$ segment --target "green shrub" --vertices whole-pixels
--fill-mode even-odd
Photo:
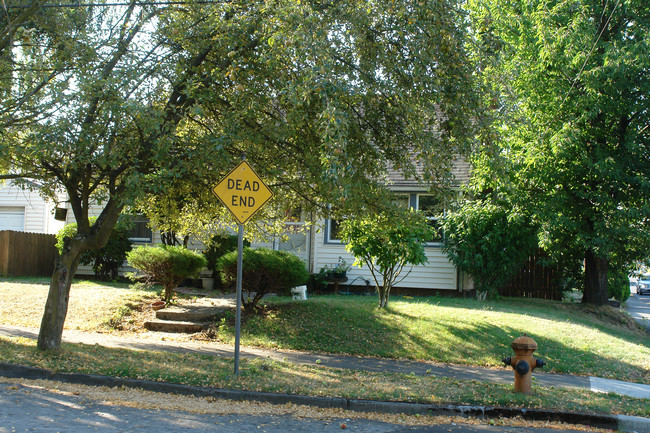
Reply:
[[[212,237],[207,245],[204,254],[207,260],[207,268],[211,273],[213,278],[216,278],[221,281],[217,267],[217,263],[220,258],[227,253],[237,250],[238,244],[238,235],[219,234]],[[244,239],[244,246],[246,247],[250,246],[250,242]]]
[[[207,262],[205,258],[202,254],[191,251],[181,246],[164,246],[160,245],[155,247],[137,247],[128,253],[127,258],[129,265],[142,272],[147,283],[158,283],[162,285],[165,291],[164,298],[165,302],[170,302],[173,296],[174,289],[186,278],[195,277],[206,266]]]
[[[537,248],[537,230],[525,215],[503,205],[500,206],[489,202],[475,201],[467,201],[456,211],[446,213],[442,225],[444,231],[443,250],[458,269],[471,274],[478,292],[495,294],[513,276],[518,272],[525,261]]]
[[[289,295],[291,288],[305,283],[309,275],[304,262],[293,254],[283,251],[278,251],[262,248],[256,249],[244,248],[243,255],[242,283],[242,300],[244,308],[251,311],[255,310],[260,299],[265,295],[271,293],[276,293],[280,295]],[[237,250],[223,255],[218,261],[217,265],[225,287],[235,287],[237,274]],[[248,296],[243,295],[244,291],[248,292]]]
[[[609,269],[607,282],[608,290],[608,296],[622,302],[624,302],[631,296],[629,278],[626,270],[621,268],[614,270]]]
[[[60,229],[56,235],[56,248],[61,255],[65,246],[65,239],[68,238],[72,239],[76,236],[77,232],[77,223],[71,223],[66,225]],[[91,226],[96,221],[96,217],[89,218]]]
[[[92,265],[95,275],[104,280],[114,280],[117,278],[119,269],[123,264],[126,258],[127,254],[132,248],[132,243],[129,239],[129,227],[121,221],[114,228],[107,243],[102,249],[84,251],[79,262],[84,265]],[[73,238],[77,233],[77,223],[71,223],[66,225],[57,233],[56,237],[57,241],[56,246],[60,254],[64,247],[66,238]],[[91,217],[90,220],[91,225],[95,223],[97,217]]]
[[[326,278],[326,268],[322,268],[319,273],[311,273],[308,277],[306,284],[307,288],[310,292],[320,292],[318,293],[326,292],[328,288],[328,284]]]

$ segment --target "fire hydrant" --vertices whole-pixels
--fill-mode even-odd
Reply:
[[[537,343],[530,337],[525,334],[517,338],[510,344],[516,355],[515,357],[507,357],[503,359],[505,366],[513,366],[515,373],[514,391],[528,394],[532,392],[532,370],[538,367],[542,367],[546,364],[543,360],[535,358],[532,355],[537,348]]]

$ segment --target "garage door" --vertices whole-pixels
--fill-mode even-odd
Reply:
[[[24,227],[25,211],[24,207],[0,207],[0,230],[24,231]]]

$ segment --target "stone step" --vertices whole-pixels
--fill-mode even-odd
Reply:
[[[144,327],[150,331],[154,331],[176,333],[195,333],[206,329],[209,323],[201,322],[182,321],[164,320],[153,320],[144,322]]]
[[[200,307],[194,306],[188,307],[176,306],[172,306],[156,311],[156,318],[160,320],[173,321],[198,322],[209,322],[214,320],[219,315],[228,310],[228,307]]]

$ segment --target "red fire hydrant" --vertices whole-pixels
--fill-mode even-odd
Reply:
[[[542,367],[546,364],[543,360],[535,358],[532,355],[537,348],[537,343],[525,334],[517,338],[510,344],[516,355],[517,356],[504,358],[503,361],[506,366],[513,366],[515,373],[515,381],[514,388],[515,392],[519,392],[528,394],[532,392],[532,370],[538,367]]]

